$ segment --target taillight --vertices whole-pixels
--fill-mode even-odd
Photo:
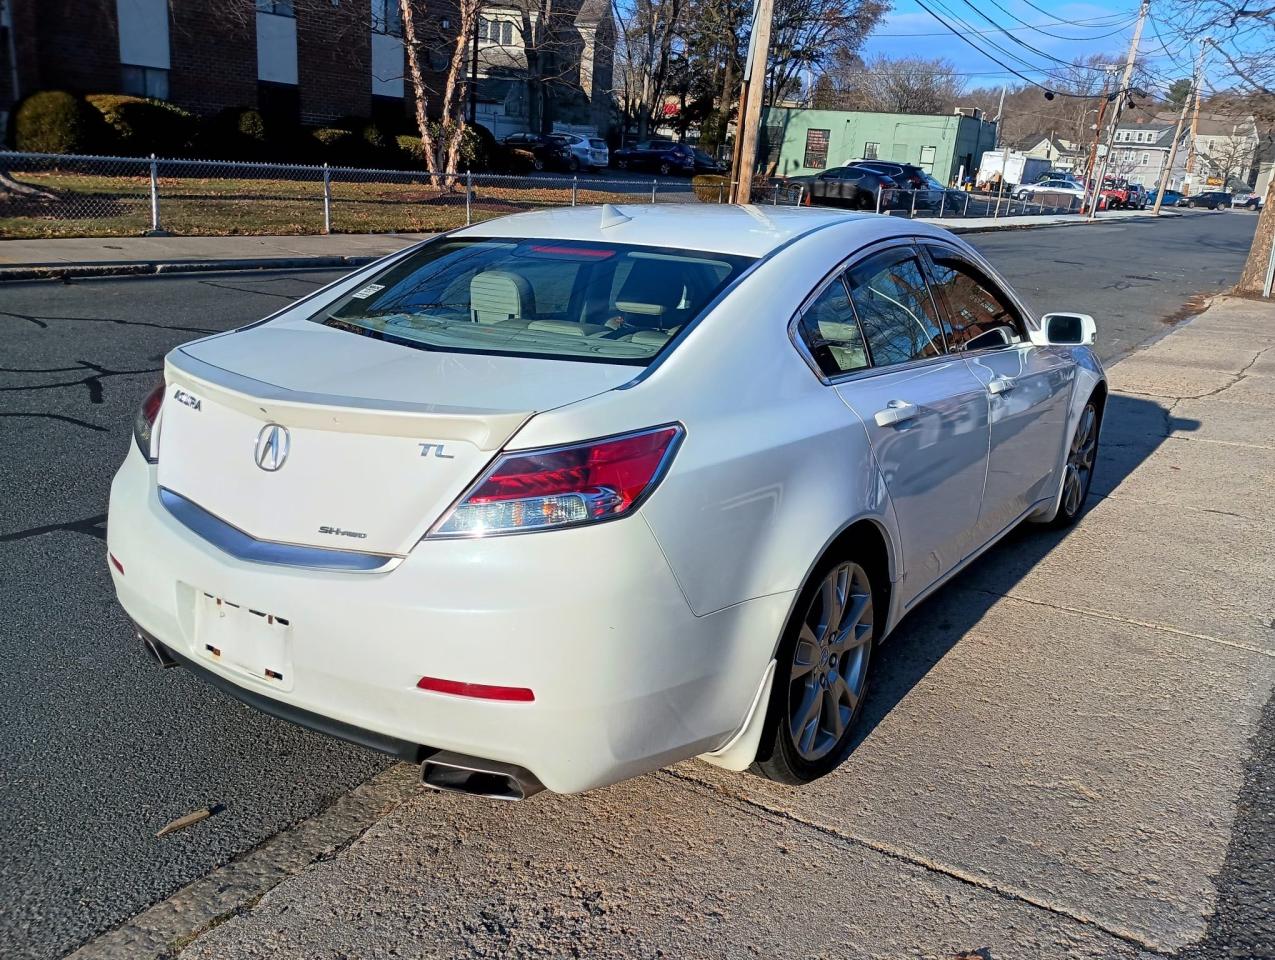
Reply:
[[[503,454],[427,536],[432,537],[475,537],[563,527],[608,520],[630,513],[652,492],[665,473],[685,430],[679,425],[668,425],[645,431],[568,446]]]
[[[152,463],[157,462],[157,458],[152,452],[154,428],[164,397],[166,386],[162,381],[144,399],[135,419],[134,428],[134,437],[143,456]]]

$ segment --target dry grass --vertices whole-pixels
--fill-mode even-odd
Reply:
[[[322,184],[317,180],[194,178],[160,178],[161,227],[175,235],[300,235],[321,233],[323,225]],[[0,199],[0,238],[96,237],[138,236],[150,228],[149,180],[145,177],[116,177],[55,172],[16,174],[19,180],[55,193],[57,200]],[[332,231],[344,233],[395,232],[429,232],[454,228],[466,222],[465,192],[460,184],[449,190],[432,187],[424,176],[402,175],[391,182],[332,182]],[[511,178],[476,183],[469,216],[475,222],[512,213],[572,203],[570,183],[559,185]],[[642,202],[642,195],[581,187],[577,195],[577,203]]]

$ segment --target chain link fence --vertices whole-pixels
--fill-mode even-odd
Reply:
[[[517,175],[468,173],[434,179],[427,172],[275,163],[0,152],[0,238],[135,236],[145,234],[206,235],[295,235],[343,232],[434,232],[517,212],[580,204],[725,203],[731,187],[724,177],[692,182],[682,178],[597,175]],[[1077,204],[1033,202],[952,191],[901,191],[887,199],[878,198],[877,213],[941,219],[1067,212]],[[752,202],[761,205],[822,205],[823,199],[809,197],[800,185],[761,180],[753,185]]]

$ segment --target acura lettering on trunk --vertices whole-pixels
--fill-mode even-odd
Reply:
[[[599,787],[689,757],[799,785],[830,773],[850,754],[878,649],[906,612],[1022,521],[1069,525],[1084,511],[1108,392],[1086,314],[1033,315],[985,259],[960,239],[923,221],[776,206],[581,207],[509,216],[439,236],[359,270],[259,323],[177,347],[136,415],[133,443],[111,486],[108,563],[119,600],[153,657],[184,666],[265,712],[417,762],[426,786],[509,799]]]

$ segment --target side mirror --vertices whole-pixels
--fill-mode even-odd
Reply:
[[[1092,345],[1096,340],[1097,332],[1095,320],[1091,315],[1075,313],[1048,313],[1041,318],[1042,338],[1037,341],[1049,345]]]

